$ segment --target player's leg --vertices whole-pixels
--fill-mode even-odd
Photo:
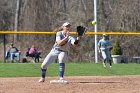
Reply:
[[[109,58],[110,67],[112,67],[112,62],[111,53],[110,56],[110,60]]]
[[[110,67],[112,67],[112,60],[109,60]]]
[[[15,55],[17,59],[18,63],[20,63],[20,53],[18,52],[19,53],[15,53]]]
[[[112,63],[110,51],[107,51],[107,55],[106,53],[107,57],[107,60],[110,66],[111,67],[112,67]]]
[[[45,59],[44,60],[41,66],[41,80],[40,78],[39,82],[44,82],[45,80],[46,73],[48,65],[52,63],[57,57],[58,55],[53,53],[49,53]]]
[[[107,57],[105,51],[101,51],[103,59],[103,67],[106,67],[106,59]]]
[[[103,59],[103,67],[106,67],[106,59]]]
[[[39,53],[37,52],[34,53],[35,58],[35,62],[39,62]]]
[[[60,79],[63,79],[65,68],[65,63],[64,63],[67,58],[68,54],[67,52],[61,52],[58,57],[59,65],[60,77]]]
[[[14,60],[14,57],[15,53],[10,53],[10,60],[12,64]]]

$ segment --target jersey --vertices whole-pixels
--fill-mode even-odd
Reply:
[[[98,43],[99,48],[103,51],[105,50],[109,50],[108,47],[108,46],[112,46],[111,42],[108,40],[101,39]]]
[[[9,47],[9,52],[12,53],[17,53],[18,51],[19,50],[15,47],[11,47],[10,49]]]
[[[110,52],[108,46],[112,46],[111,42],[108,40],[101,39],[98,43],[98,47],[100,48],[102,55],[103,59],[106,59],[108,63],[109,61],[110,60],[111,60]]]
[[[66,42],[66,44],[62,45],[58,45],[56,42],[65,38],[65,36],[63,32],[64,31],[59,31],[61,32],[57,32],[56,34],[55,45],[54,43],[53,47],[51,51],[55,52],[60,51],[69,51],[69,47],[73,42],[74,44],[75,40],[74,36],[70,34],[69,37],[69,38]]]

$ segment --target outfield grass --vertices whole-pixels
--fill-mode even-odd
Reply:
[[[104,68],[103,69],[102,64],[89,63],[66,63],[65,76],[108,76],[125,75],[140,75],[140,64],[116,64],[111,68]],[[39,77],[40,75],[40,69],[41,63],[19,63],[21,64],[13,63],[0,63],[0,77]],[[59,64],[55,63],[54,63],[50,65],[48,69],[47,76],[59,76]]]

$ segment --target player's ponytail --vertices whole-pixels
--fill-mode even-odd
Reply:
[[[58,32],[63,30],[63,29],[62,25],[61,27],[57,27],[57,28],[52,31],[54,32]]]

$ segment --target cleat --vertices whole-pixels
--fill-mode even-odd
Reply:
[[[45,78],[42,78],[37,82],[42,83],[40,82],[45,82]]]
[[[103,63],[103,67],[106,67],[106,65],[107,64]]]
[[[61,78],[60,76],[60,80],[63,80],[62,76]]]

